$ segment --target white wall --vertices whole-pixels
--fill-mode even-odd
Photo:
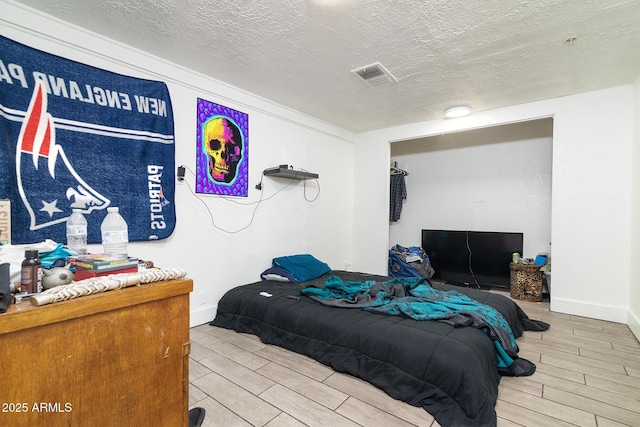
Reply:
[[[628,324],[638,339],[640,339],[640,263],[635,261],[640,253],[640,73],[635,81],[633,88],[634,92],[634,125],[633,160],[632,191],[632,225],[631,236],[632,246],[630,251],[633,261],[631,262],[630,281],[629,315]]]
[[[166,81],[171,95],[175,120],[176,165],[184,164],[195,171],[195,153],[196,99],[200,97],[249,114],[249,197],[228,200],[211,195],[202,199],[213,214],[217,226],[232,231],[249,227],[232,235],[214,228],[205,205],[191,194],[187,182],[193,187],[194,177],[188,172],[185,182],[178,183],[175,197],[177,220],[176,229],[171,237],[163,241],[130,243],[130,253],[140,258],[153,260],[160,267],[182,267],[194,281],[194,290],[191,296],[191,325],[201,324],[213,319],[217,302],[226,290],[239,285],[259,280],[259,273],[269,267],[272,257],[297,253],[311,253],[335,268],[344,268],[346,263],[351,264],[353,211],[353,177],[354,147],[352,134],[177,66],[9,2],[0,1],[0,34],[35,48],[108,70],[133,76]],[[265,199],[282,189],[280,193],[260,204],[251,220],[261,193],[253,187],[259,182],[263,169],[286,163],[319,174],[319,189],[314,181],[307,181],[306,197],[311,200],[321,191],[316,201],[306,201],[303,181],[296,181],[287,188],[288,180],[265,177],[263,181]],[[98,253],[102,248],[98,244],[88,249]],[[205,304],[200,304],[204,292]]]
[[[355,241],[366,241],[366,250],[354,252],[355,270],[384,272],[386,268],[386,253],[389,243],[388,233],[383,232],[388,226],[388,168],[391,155],[388,142],[553,116],[552,250],[553,268],[551,310],[626,323],[629,309],[631,259],[631,185],[633,130],[633,87],[630,85],[478,113],[460,119],[423,122],[359,134],[356,141],[355,217],[363,220],[356,223],[354,231]],[[369,230],[381,230],[371,234]]]
[[[395,142],[391,144],[391,160],[410,173],[405,179],[408,194],[399,222],[390,223],[390,242],[408,246],[421,246],[421,229],[437,229],[512,232],[523,232],[523,255],[532,258],[540,252],[548,252],[551,239],[552,119],[547,119]]]

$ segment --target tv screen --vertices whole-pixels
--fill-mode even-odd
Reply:
[[[435,271],[433,278],[457,285],[488,287],[510,287],[510,271],[509,267],[514,251],[522,254],[523,244],[523,233],[498,232],[459,231],[451,230],[422,230],[422,246],[428,256]]]
[[[467,234],[465,231],[442,230],[422,230],[422,247],[429,257],[430,262],[435,271],[433,278],[438,279],[456,284],[467,284],[471,279],[469,271],[469,261],[468,252],[466,248]]]

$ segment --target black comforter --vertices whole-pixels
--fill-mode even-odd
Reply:
[[[316,279],[298,284],[274,281],[262,281],[234,288],[224,295],[219,303],[216,318],[209,324],[259,336],[263,342],[280,346],[311,357],[339,371],[361,378],[382,389],[392,397],[423,408],[435,417],[441,426],[496,425],[495,407],[500,377],[496,365],[497,360],[495,347],[489,336],[479,329],[468,327],[457,327],[438,321],[421,321],[379,313],[326,306],[300,295],[300,289],[310,286],[321,286],[329,276],[336,275],[345,281],[388,280],[387,277],[340,271],[334,271]],[[454,289],[496,309],[506,318],[516,338],[526,329],[544,329],[546,325],[531,320],[514,302],[504,296],[479,290],[434,284],[434,288],[442,290]],[[272,297],[261,296],[261,292],[268,292]],[[301,297],[296,300],[287,296]]]

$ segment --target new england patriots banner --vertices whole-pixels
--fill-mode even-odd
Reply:
[[[74,208],[81,209],[88,222],[88,243],[101,243],[100,226],[109,206],[117,206],[129,225],[129,241],[155,240],[169,237],[175,226],[174,192],[175,149],[173,115],[168,89],[164,83],[125,76],[86,65],[37,50],[0,36],[0,199],[11,200],[11,240],[13,244],[32,243],[49,239],[66,243],[66,221]]]

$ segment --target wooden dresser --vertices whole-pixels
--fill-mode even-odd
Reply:
[[[188,356],[190,352],[189,325],[189,294],[194,286],[191,279],[182,279],[135,286],[34,308],[27,300],[12,306],[0,317],[0,426],[172,426],[188,426]]]

